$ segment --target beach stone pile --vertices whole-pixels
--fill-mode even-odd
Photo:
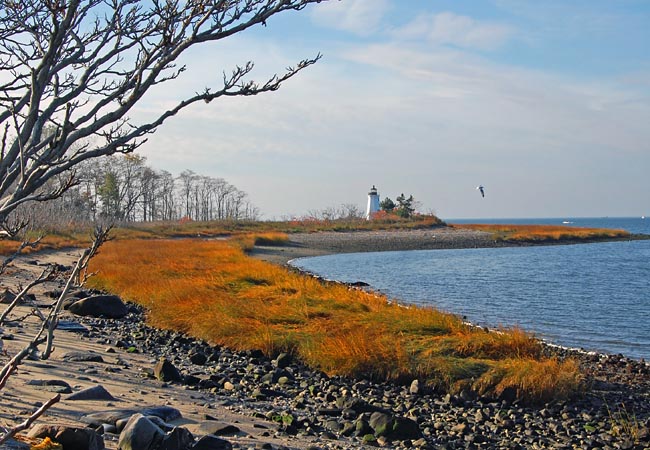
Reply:
[[[285,353],[271,360],[258,350],[241,352],[209,344],[172,331],[155,329],[145,325],[143,311],[135,305],[127,305],[128,313],[120,319],[96,318],[88,315],[77,319],[87,327],[84,336],[107,345],[107,351],[142,353],[151,356],[151,366],[144,376],[195,391],[197,403],[207,407],[221,407],[265,421],[270,436],[307,436],[323,444],[312,448],[429,448],[433,449],[498,448],[518,449],[539,448],[576,448],[637,449],[650,448],[650,368],[645,362],[634,361],[618,355],[596,355],[549,347],[548,351],[559,357],[574,356],[582,362],[591,388],[578,399],[533,406],[523,405],[507,395],[499,399],[481,398],[468,390],[456,395],[433,391],[418,379],[407,385],[333,377],[307,367]],[[181,444],[194,448],[237,448],[224,438],[199,444],[183,433],[174,437]],[[104,433],[119,433],[116,423],[96,422]],[[156,431],[156,444],[162,443],[162,435]]]

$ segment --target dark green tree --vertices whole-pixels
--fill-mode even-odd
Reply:
[[[381,201],[379,205],[381,210],[388,212],[391,212],[395,209],[396,205],[390,198],[386,197],[385,199]]]
[[[415,200],[411,194],[407,199],[402,192],[402,194],[396,198],[397,204],[395,211],[398,216],[405,218],[410,218],[413,214],[415,210],[414,204]]]

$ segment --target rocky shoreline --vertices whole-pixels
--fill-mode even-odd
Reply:
[[[168,391],[167,400],[157,406],[178,407],[177,394],[189,394],[195,411],[186,412],[184,417],[201,416],[191,431],[196,434],[217,435],[233,448],[342,449],[381,447],[394,448],[513,448],[576,448],[641,449],[650,446],[650,368],[647,364],[627,359],[619,355],[606,356],[548,348],[560,357],[570,356],[579,359],[585,371],[589,388],[580,398],[536,406],[526,406],[507,398],[498,399],[478,398],[470,392],[453,395],[423,389],[418,382],[405,385],[332,377],[310,369],[284,354],[272,360],[257,351],[238,352],[205,343],[176,332],[155,329],[144,325],[144,311],[130,304],[128,315],[121,319],[75,317],[70,320],[81,325],[64,334],[74,333],[82,347],[86,341],[105,346],[104,352],[92,352],[96,356],[118,354],[116,364],[109,364],[96,357],[78,368],[80,374],[67,382],[72,386],[81,379],[97,377],[102,370],[116,378],[132,367],[131,357],[144,357],[148,364],[139,367],[134,390],[142,396],[154,387]],[[121,403],[114,398],[107,401],[95,400],[90,407],[80,406],[68,419],[102,430],[104,442],[109,449],[118,444],[119,430],[102,414],[96,414],[99,406],[109,411]],[[162,382],[154,376],[156,363],[166,360],[177,372]],[[109,381],[98,382],[91,387],[102,386],[113,394]],[[95,411],[94,422],[86,416]],[[225,410],[231,420],[223,421]],[[138,408],[156,406],[141,403]],[[2,399],[7,407],[10,396]],[[87,391],[88,387],[71,392]]]
[[[561,358],[570,357],[578,359],[585,373],[587,390],[577,399],[534,406],[523,405],[511,398],[477,398],[471,391],[453,395],[425,389],[418,381],[405,385],[332,377],[310,369],[284,354],[271,360],[258,351],[238,352],[196,340],[179,333],[147,327],[142,309],[130,304],[127,315],[120,319],[81,317],[66,313],[66,327],[58,331],[53,359],[45,362],[27,361],[0,393],[0,427],[18,423],[52,394],[33,385],[33,380],[66,382],[71,392],[38,421],[42,423],[90,426],[101,434],[106,448],[117,448],[123,423],[105,411],[139,411],[153,407],[173,408],[179,414],[167,417],[170,426],[185,428],[195,437],[219,437],[212,448],[276,449],[436,448],[447,449],[470,448],[578,448],[639,449],[650,448],[650,365],[618,355],[598,355],[548,346],[546,351]],[[291,246],[269,258],[273,250],[258,249],[256,256],[282,263],[295,257],[335,251],[332,242],[345,243],[340,233],[330,236],[320,234],[292,238]],[[429,230],[401,236],[402,242],[426,238],[431,245],[478,245],[489,241],[483,233],[461,236],[451,231]],[[31,337],[36,323],[27,320],[1,330],[5,350],[16,351]],[[71,397],[101,386],[111,397],[75,400]],[[173,367],[171,379],[162,380],[157,368],[163,360]],[[88,361],[69,361],[69,354],[77,351],[102,358]],[[20,271],[38,267],[46,261],[29,261],[12,272],[20,283]],[[384,240],[384,233],[365,233],[377,245],[398,245]],[[354,232],[358,248],[370,249],[370,244]],[[44,309],[52,300],[37,294],[37,301]],[[60,261],[61,254],[49,256]]]

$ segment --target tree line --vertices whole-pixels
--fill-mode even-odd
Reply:
[[[33,203],[19,207],[15,212],[16,218],[39,228],[55,228],[73,223],[96,222],[125,223],[133,222],[170,221],[182,219],[207,221],[212,220],[256,220],[259,216],[259,211],[250,201],[247,194],[224,179],[201,175],[187,169],[176,176],[165,170],[157,170],[147,165],[146,157],[136,154],[110,156],[86,161],[76,167],[74,177],[76,182],[58,197],[47,202]],[[53,186],[60,181],[52,179]]]

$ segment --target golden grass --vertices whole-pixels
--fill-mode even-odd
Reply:
[[[210,342],[238,349],[262,349],[269,357],[283,351],[291,352],[313,367],[334,374],[396,380],[419,379],[437,387],[451,391],[469,387],[487,394],[498,394],[510,386],[523,398],[531,401],[566,397],[580,388],[581,379],[576,365],[542,358],[539,342],[519,329],[491,333],[465,324],[457,317],[431,308],[403,307],[383,297],[337,284],[321,282],[313,278],[245,256],[241,241],[175,239],[170,240],[109,241],[91,262],[90,270],[99,272],[91,281],[91,287],[104,289],[141,304],[149,310],[148,319],[153,326],[179,330]]]
[[[585,240],[629,237],[630,233],[624,230],[611,229],[589,228],[549,225],[532,225],[484,224],[452,224],[451,227],[470,229],[492,233],[495,240],[509,241],[528,242],[560,241],[567,240]]]
[[[90,233],[76,232],[78,233],[60,234],[44,235],[39,244],[33,248],[27,246],[21,253],[29,254],[38,251],[54,249],[59,249],[69,247],[76,247],[89,245],[91,241]],[[21,245],[21,241],[12,239],[0,240],[0,255],[9,255],[15,253]],[[36,240],[39,236],[34,233],[30,233],[26,238],[30,240]]]

